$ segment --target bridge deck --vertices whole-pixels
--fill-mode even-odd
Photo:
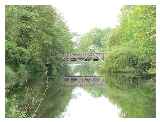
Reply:
[[[68,62],[77,61],[92,61],[90,60],[95,61],[104,60],[104,53],[68,53],[64,54],[64,58],[63,56],[64,61]]]

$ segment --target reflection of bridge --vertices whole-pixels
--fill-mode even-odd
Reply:
[[[64,80],[67,81],[79,81],[83,82],[87,81],[98,82],[104,82],[102,81],[103,77],[104,76],[68,76],[64,77]]]
[[[63,58],[65,62],[70,62],[79,61],[77,62],[82,61],[95,61],[104,60],[104,53],[97,53],[93,52],[89,52],[87,53],[68,53],[64,54],[64,57]]]
[[[65,76],[64,79],[65,82],[66,80],[65,85],[78,85],[82,86],[87,85],[104,85],[105,81],[104,83],[103,76]]]

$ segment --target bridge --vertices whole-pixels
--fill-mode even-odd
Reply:
[[[64,81],[66,81],[64,85],[67,86],[85,86],[90,85],[103,86],[105,82],[104,83],[104,78],[101,76],[65,76],[64,79]],[[63,58],[64,62],[71,63],[78,62],[82,63],[80,62],[97,61],[103,61],[105,56],[105,53],[99,52],[99,53],[92,51],[90,52],[74,53],[67,53],[63,55]]]
[[[68,86],[82,86],[93,85],[100,86],[98,85],[103,86],[105,84],[104,77],[102,76],[65,76],[64,79],[65,82],[66,80],[65,85]]]
[[[85,53],[87,52],[82,52],[84,53],[68,53],[64,54],[63,60],[66,62],[76,62],[79,61],[77,62],[86,61],[95,61],[104,60],[104,53],[89,52]]]

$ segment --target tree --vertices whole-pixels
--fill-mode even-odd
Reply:
[[[155,97],[155,78],[156,72],[155,61],[156,37],[155,39],[156,31],[156,7],[151,5],[137,6],[132,5],[130,6],[124,6],[121,10],[120,21],[120,25],[113,29],[109,40],[106,46],[108,50],[106,58],[104,63],[101,68],[101,72],[106,78],[108,86],[107,87],[108,91],[107,92],[108,97],[122,108],[122,112],[124,113],[125,117],[155,117],[156,113],[155,102],[156,102]],[[135,109],[132,108],[134,104]]]
[[[59,114],[64,108],[67,101],[69,97],[70,92],[69,88],[64,88],[60,85],[63,83],[63,77],[68,71],[67,67],[63,64],[63,60],[62,56],[64,52],[73,50],[71,39],[72,37],[70,33],[61,16],[57,13],[55,9],[50,6],[17,6],[6,6],[6,90],[6,116],[9,117],[53,117]],[[13,108],[14,112],[10,109]],[[65,97],[60,97],[63,95]],[[17,106],[16,108],[12,106]],[[49,110],[52,109],[52,112]]]

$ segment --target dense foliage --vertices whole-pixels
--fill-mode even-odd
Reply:
[[[72,44],[71,40],[72,36],[69,31],[68,28],[63,21],[62,17],[57,13],[55,9],[50,6],[6,6],[6,117],[53,117],[58,116],[60,112],[64,111],[64,107],[69,99],[71,88],[62,88],[63,76],[68,72],[67,68],[63,63],[62,54],[72,50]]]
[[[89,32],[84,34],[84,35],[81,36],[80,41],[79,48],[78,48],[80,52],[85,51],[91,51],[89,50],[100,51],[105,50],[106,46],[105,47],[106,39],[107,41],[110,37],[111,30],[110,28],[104,29],[95,28],[93,29]]]
[[[155,79],[156,71],[155,62],[156,52],[155,54],[156,46],[156,6],[145,6],[126,6],[122,8],[121,12],[120,21],[120,25],[113,29],[109,40],[107,43],[108,54],[106,57],[105,63],[102,68],[101,73],[105,75],[108,84],[107,89],[107,94],[110,99],[117,104],[122,108],[123,116],[128,117],[156,117],[156,112],[155,85]]]

